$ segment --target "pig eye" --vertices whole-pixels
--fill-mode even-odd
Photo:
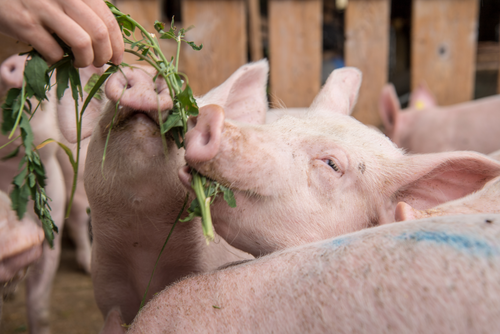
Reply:
[[[327,164],[334,170],[337,172],[341,171],[340,170],[340,168],[336,165],[334,161],[329,159],[328,161],[327,159]]]

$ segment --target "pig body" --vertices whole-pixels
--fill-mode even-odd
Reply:
[[[500,215],[484,214],[432,218],[418,221],[387,225],[280,251],[233,267],[188,278],[162,291],[138,314],[128,333],[175,333],[194,332],[217,333],[440,333],[495,333],[500,326],[500,256]]]
[[[91,219],[93,238],[91,270],[97,304],[106,319],[102,333],[125,331],[120,325],[132,321],[138,310],[159,253],[186,198],[186,191],[177,176],[177,170],[185,165],[184,152],[176,147],[173,138],[167,137],[165,148],[163,145],[158,124],[158,102],[162,111],[161,117],[166,118],[166,114],[173,104],[165,83],[159,79],[156,87],[152,80],[153,74],[144,68],[125,69],[126,78],[119,72],[109,79],[106,86],[106,94],[110,101],[102,113],[88,114],[83,133],[84,137],[91,134],[85,168],[85,187],[91,210]],[[240,251],[230,246],[217,235],[215,241],[207,245],[202,232],[199,218],[190,222],[178,223],[158,263],[147,297],[148,299],[168,285],[187,275],[212,270],[228,262],[252,258],[249,254]],[[245,117],[254,122],[264,123],[267,101],[264,87],[267,79],[267,62],[259,62],[240,69],[224,83],[198,100],[198,104],[219,103],[231,114],[231,110],[242,110],[241,103],[245,106]],[[104,165],[102,159],[110,125],[116,111],[115,107],[118,100],[117,118],[112,127]],[[72,123],[69,112],[58,116],[61,124]]]
[[[441,107],[436,104],[432,95],[424,86],[420,86],[417,90],[413,92],[409,108],[402,111],[393,86],[386,84],[381,95],[379,111],[385,128],[384,132],[394,143],[412,153],[426,153],[465,150],[475,151],[488,154],[500,148],[500,95],[480,99],[450,106]]]
[[[56,157],[57,146],[52,144],[44,147],[39,150],[40,157],[44,164],[46,175],[46,194],[52,201],[50,202],[52,218],[59,229],[59,233],[55,234],[53,250],[44,242],[41,259],[35,262],[26,278],[27,288],[27,311],[30,333],[49,333],[49,319],[50,296],[53,280],[58,266],[61,247],[61,236],[64,218],[65,193],[62,172]],[[59,130],[57,126],[55,95],[52,91],[48,93],[49,100],[43,103],[30,122],[34,136],[34,144],[37,145],[46,139],[51,138],[58,140]],[[26,57],[21,57],[16,55],[9,58],[1,65],[0,70],[2,76],[1,91],[5,91],[22,83],[22,75]],[[9,193],[11,189],[11,184],[14,177],[19,172],[18,167],[23,153],[23,149],[17,157],[0,162],[1,175],[0,180],[0,190]],[[30,202],[28,206],[27,219],[39,222],[32,209],[34,202]],[[21,143],[19,138],[4,151],[7,153]],[[10,141],[7,136],[0,136],[0,146]]]
[[[405,202],[418,209],[429,209],[443,203],[463,197],[482,188],[486,182],[500,175],[499,163],[481,154],[470,152],[455,152],[418,155],[406,155],[382,134],[367,127],[348,115],[356,100],[361,78],[359,71],[349,68],[334,71],[304,118],[285,116],[270,124],[260,125],[248,125],[224,119],[223,109],[212,106],[203,109],[186,136],[186,160],[189,166],[181,169],[178,175],[187,187],[190,182],[189,168],[192,168],[234,190],[237,208],[230,208],[221,200],[216,200],[211,211],[216,231],[234,246],[256,255],[272,252],[280,249],[320,240],[395,221],[395,210],[398,202]]]

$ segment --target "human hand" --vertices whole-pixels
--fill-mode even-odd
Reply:
[[[103,0],[0,0],[0,32],[32,45],[51,64],[56,62],[63,57],[63,51],[51,34],[56,33],[72,50],[75,57],[74,66],[79,67],[85,67],[91,64],[99,68],[110,60],[115,64],[121,63],[123,57],[124,47],[123,39],[117,21]]]

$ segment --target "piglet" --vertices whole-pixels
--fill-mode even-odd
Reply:
[[[500,148],[500,95],[480,99],[455,105],[441,107],[437,105],[434,98],[425,85],[421,85],[412,93],[409,108],[402,111],[393,84],[387,84],[382,91],[379,104],[379,111],[384,127],[384,132],[394,143],[412,153],[426,153],[465,150],[475,151],[488,154]]]
[[[185,279],[159,293],[138,315],[128,332],[130,334],[185,333],[301,333],[496,333],[500,324],[500,215],[483,214],[431,218],[419,221],[387,225],[280,251],[243,264]]]
[[[240,123],[234,114],[231,120],[225,119],[224,109],[214,104],[201,109],[199,117],[192,120],[191,127],[186,136],[186,160],[189,165],[180,169],[179,176],[185,186],[189,188],[191,177],[189,172],[192,168],[234,190],[237,207],[231,209],[221,198],[215,201],[211,212],[216,232],[236,247],[257,256],[285,248],[328,238],[395,221],[395,208],[401,200],[418,209],[428,209],[445,202],[463,197],[482,188],[486,182],[500,175],[500,163],[480,154],[471,152],[453,152],[419,155],[406,155],[381,133],[367,127],[349,115],[355,103],[361,81],[361,73],[352,67],[333,71],[304,118],[285,116],[270,124],[261,125]]]

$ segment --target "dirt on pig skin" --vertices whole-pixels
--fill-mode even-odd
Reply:
[[[98,333],[103,324],[103,319],[94,299],[93,288],[91,278],[80,269],[77,264],[75,250],[74,246],[65,234],[62,243],[62,251],[60,264],[53,284],[50,309],[50,324],[52,333],[71,334],[93,334]],[[0,334],[6,334],[29,333],[26,314],[25,289],[25,284],[20,283],[14,296],[4,301],[2,311],[2,316],[0,324]]]

